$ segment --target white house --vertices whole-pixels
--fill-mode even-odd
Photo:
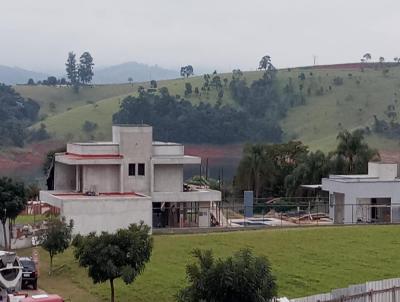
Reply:
[[[56,154],[54,170],[54,191],[40,191],[41,200],[59,208],[61,215],[74,220],[75,225],[74,232],[84,234],[93,231],[113,231],[117,229],[142,220],[148,225],[158,227],[178,227],[193,226],[206,227],[210,226],[211,218],[210,205],[222,199],[219,191],[184,186],[183,177],[183,169],[184,165],[200,164],[202,160],[198,157],[184,155],[184,145],[175,143],[153,142],[152,133],[152,127],[147,125],[114,125],[112,129],[112,142],[78,143],[67,144],[67,149],[65,153]]]
[[[370,162],[368,165],[368,174],[362,175],[331,175],[327,178],[322,178],[322,190],[329,191],[330,216],[336,224],[364,223],[396,223],[400,222],[400,173],[399,164],[393,163]]]

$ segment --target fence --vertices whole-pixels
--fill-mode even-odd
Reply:
[[[329,203],[328,198],[277,198],[273,200],[256,199],[252,206],[245,206],[242,199],[231,199],[227,202],[177,203],[166,203],[153,206],[153,228],[160,228],[233,227],[267,227],[317,225],[342,224],[369,224],[376,223],[381,224],[400,223],[400,204],[356,204],[344,205]]]
[[[291,299],[290,302],[400,302],[400,278],[395,278],[393,279],[387,279],[378,281],[368,282],[356,285],[352,285],[346,288],[337,289],[333,290],[329,293],[320,294],[301,298]]]

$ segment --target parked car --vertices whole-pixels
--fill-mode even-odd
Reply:
[[[35,291],[37,288],[37,283],[38,275],[35,263],[34,262],[31,257],[20,257],[19,259],[22,266],[23,266],[22,277],[22,287],[29,285],[33,285],[32,286]]]
[[[24,298],[19,302],[64,302],[63,298],[60,297],[60,296],[52,294],[42,294],[38,295],[34,295],[31,297]]]

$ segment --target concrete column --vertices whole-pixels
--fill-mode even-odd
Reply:
[[[180,203],[179,204],[180,212],[179,223],[179,227],[182,228],[184,227],[184,214],[183,216],[184,206],[182,202]]]
[[[79,192],[79,166],[77,165],[75,165],[76,182],[75,191]]]
[[[123,164],[121,164],[120,167],[120,175],[119,179],[120,183],[120,193],[124,193],[124,173]]]
[[[151,196],[154,191],[154,164],[151,160],[150,162],[150,194]]]

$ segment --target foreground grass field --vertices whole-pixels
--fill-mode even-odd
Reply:
[[[174,301],[174,295],[178,289],[185,285],[185,265],[193,260],[190,255],[192,248],[212,249],[216,256],[223,257],[230,255],[241,248],[248,247],[258,254],[268,256],[278,281],[279,296],[298,297],[322,292],[356,283],[400,276],[400,260],[398,253],[400,246],[400,226],[354,226],[352,227],[328,227],[268,230],[192,235],[174,235],[154,236],[154,249],[151,261],[147,266],[144,273],[131,285],[127,286],[118,280],[116,287],[117,301]],[[50,279],[46,273],[48,269],[48,255],[40,249],[41,273],[38,286],[50,292],[56,292],[73,301],[107,301],[109,294],[109,284],[93,285],[83,269],[79,268],[70,249],[64,254],[55,257],[55,266],[60,267]],[[25,254],[32,253],[26,249]]]

